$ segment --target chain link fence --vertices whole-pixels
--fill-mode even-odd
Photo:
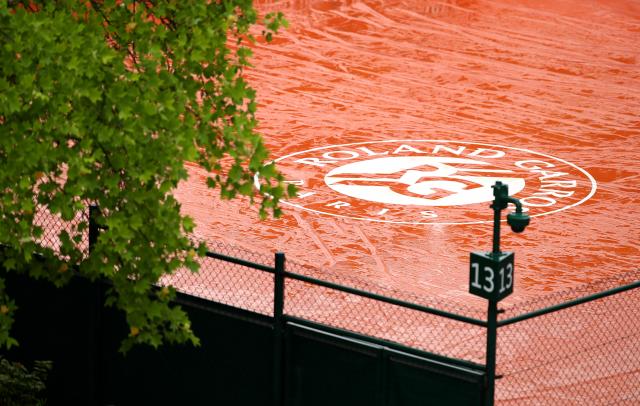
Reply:
[[[557,311],[550,312],[502,326],[498,328],[496,403],[502,405],[629,405],[640,404],[640,303],[640,289],[633,289]],[[284,314],[290,316],[400,344],[432,353],[481,365],[485,363],[486,327],[361,295],[356,292],[337,289],[290,277],[285,280]],[[268,316],[274,316],[274,255],[257,253],[221,243],[208,243],[210,249],[221,256],[202,257],[200,273],[183,270],[164,277],[159,283],[174,285],[180,292]],[[485,311],[436,298],[422,297],[378,285],[374,282],[298,263],[288,259],[286,265],[289,276],[301,275],[361,291],[478,320],[486,320]],[[552,294],[505,308],[500,317],[501,322],[640,280],[640,270],[634,270],[614,277],[581,285],[573,289]],[[73,235],[81,222],[88,221],[88,210],[69,223],[46,212],[37,213],[35,222],[45,230],[39,242],[54,249],[60,246],[59,234],[63,229]],[[81,245],[88,254],[88,238],[85,231]],[[229,258],[241,259],[234,263]]]
[[[503,326],[498,329],[497,360],[497,373],[503,377],[496,382],[496,397],[499,405],[640,405],[640,309],[640,289],[636,288],[560,310]],[[619,287],[640,280],[640,269],[559,293],[507,309],[501,319],[522,316],[526,313],[558,305],[592,294]]]
[[[43,207],[37,207],[34,217],[34,225],[41,227],[43,232],[42,234],[35,242],[58,252],[61,246],[60,233],[65,230],[71,238],[78,235],[81,239],[79,245],[84,255],[88,255],[89,244],[88,229],[83,229],[79,226],[83,223],[88,227],[89,217],[89,210],[78,213],[72,221],[65,221],[60,216],[51,213]]]
[[[485,356],[486,332],[484,327],[391,303],[298,280],[287,279],[285,287],[285,314],[333,327],[347,330],[447,357],[483,364]],[[481,320],[486,316],[477,309],[432,298],[415,296],[409,293],[378,286],[372,282],[352,277],[334,274],[326,270],[318,270],[287,260],[287,268],[290,272],[320,279],[343,286],[458,315]]]
[[[173,285],[178,291],[205,299],[246,310],[273,317],[274,301],[274,277],[272,273],[259,270],[253,267],[208,256],[200,259],[200,269],[197,274],[185,269],[180,270],[172,275],[166,276],[160,283]],[[218,243],[208,243],[208,247],[216,253],[232,258],[240,259],[256,265],[273,266],[274,257],[269,255],[255,253],[235,247]]]

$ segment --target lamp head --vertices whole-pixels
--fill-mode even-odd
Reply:
[[[515,213],[509,213],[507,216],[507,223],[511,226],[512,232],[519,233],[523,232],[530,222],[530,216],[525,213],[516,211]]]

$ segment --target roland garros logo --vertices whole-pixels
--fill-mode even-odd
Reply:
[[[493,199],[492,185],[499,180],[508,185],[510,194],[521,201],[525,209],[533,217],[551,214],[576,206],[586,201],[596,192],[596,182],[589,173],[564,159],[525,149],[482,143],[436,140],[392,140],[327,146],[293,153],[275,160],[288,182],[298,186],[299,191],[296,197],[282,203],[318,214],[360,220],[405,224],[473,224],[492,220],[487,206]]]

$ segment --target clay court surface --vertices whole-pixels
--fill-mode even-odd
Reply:
[[[259,11],[282,10],[292,25],[270,44],[256,43],[254,66],[247,74],[259,96],[259,129],[286,179],[299,185],[300,195],[283,205],[285,215],[281,219],[260,221],[255,210],[247,210],[245,201],[222,202],[204,186],[204,172],[193,166],[191,179],[177,191],[185,212],[197,219],[197,237],[260,253],[285,252],[288,258],[314,267],[316,276],[327,274],[361,279],[384,288],[466,304],[482,303],[468,294],[468,252],[491,248],[491,218],[486,185],[504,178],[534,218],[524,234],[515,235],[504,224],[502,249],[516,251],[515,293],[505,301],[515,303],[636,269],[639,263],[640,187],[640,116],[640,4],[633,1],[559,1],[301,0],[257,3]]]

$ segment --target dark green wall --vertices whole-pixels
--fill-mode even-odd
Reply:
[[[179,295],[178,300],[191,319],[192,327],[202,343],[200,347],[182,346],[166,346],[158,350],[137,346],[124,357],[117,351],[120,341],[128,332],[122,313],[102,306],[102,286],[77,277],[65,288],[57,289],[49,284],[10,274],[7,279],[9,293],[20,306],[13,332],[21,345],[7,354],[8,358],[28,363],[35,359],[52,360],[55,366],[48,383],[49,405],[249,405],[269,406],[273,404],[274,346],[275,321],[271,318],[185,295]],[[458,362],[413,351],[413,354],[393,349],[391,345],[371,339],[361,340],[315,324],[290,320],[281,327],[284,334],[283,375],[285,404],[289,406],[338,405],[358,406],[443,405],[481,406],[484,376],[480,369],[464,367]]]

